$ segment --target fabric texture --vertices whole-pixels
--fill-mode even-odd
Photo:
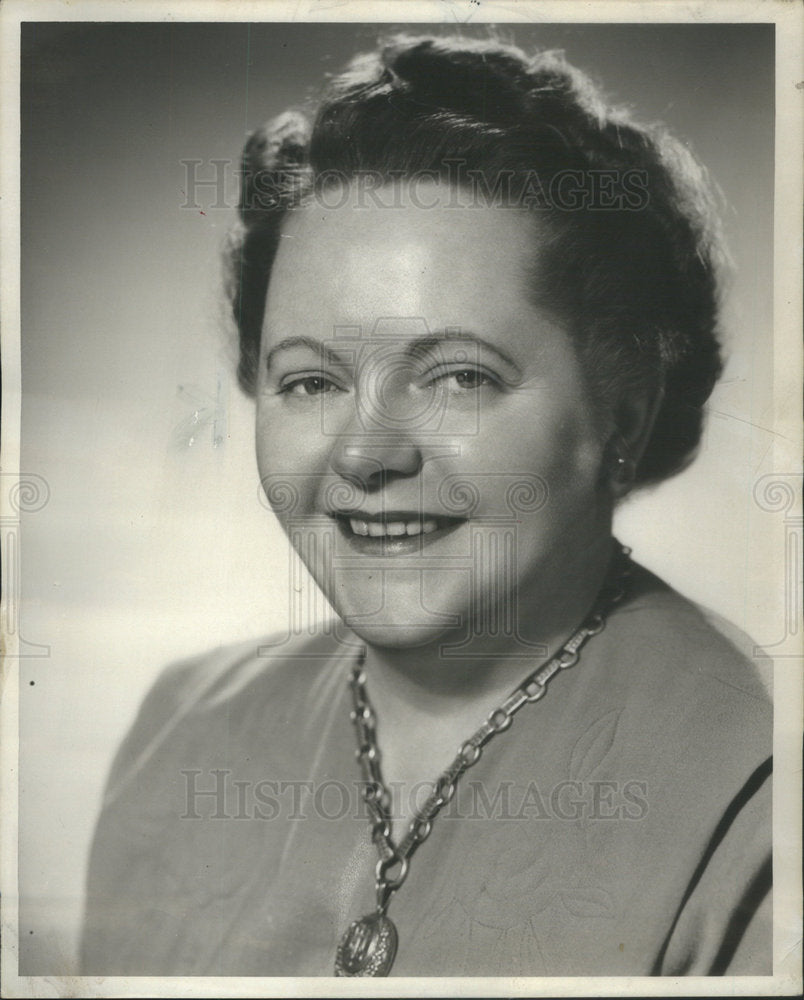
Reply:
[[[412,860],[409,877],[389,907],[401,940],[392,976],[510,976],[771,974],[771,703],[759,669],[694,606],[640,568],[630,597],[584,649],[579,664],[554,679],[545,700],[522,708],[509,731],[491,742]],[[332,976],[336,946],[348,923],[373,909],[375,852],[360,797],[348,683],[354,652],[325,636],[244,643],[168,668],[148,696],[114,763],[92,849],[81,967],[85,975]]]

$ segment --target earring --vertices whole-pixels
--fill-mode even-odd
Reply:
[[[612,486],[619,492],[623,492],[630,488],[634,481],[636,473],[636,462],[623,449],[617,453],[610,471],[610,481]]]

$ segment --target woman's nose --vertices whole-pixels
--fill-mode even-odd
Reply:
[[[415,426],[411,427],[403,414],[397,419],[387,410],[380,415],[370,412],[372,408],[363,405],[356,408],[349,426],[341,428],[333,444],[330,462],[333,469],[338,475],[367,487],[379,484],[390,476],[414,476],[420,469],[423,461],[421,449],[416,440]]]
[[[408,435],[371,434],[364,431],[340,436],[332,450],[331,465],[336,473],[345,479],[356,482],[365,487],[379,484],[391,476],[414,476],[423,464],[420,449]]]

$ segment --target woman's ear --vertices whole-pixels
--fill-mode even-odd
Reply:
[[[660,386],[651,391],[626,396],[621,402],[615,414],[615,429],[608,442],[607,450],[608,462],[607,470],[609,487],[616,501],[623,498],[632,489],[638,464],[646,448],[664,396],[664,389]]]

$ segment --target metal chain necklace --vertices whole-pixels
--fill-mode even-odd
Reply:
[[[376,716],[368,697],[364,670],[365,648],[359,655],[350,677],[353,706],[351,717],[356,730],[358,749],[356,754],[364,777],[363,796],[371,817],[371,834],[379,855],[375,875],[377,904],[375,911],[353,922],[343,935],[336,952],[335,976],[387,976],[395,958],[398,942],[397,929],[386,913],[391,898],[405,881],[413,854],[430,834],[433,822],[440,811],[453,798],[459,778],[480,759],[483,748],[493,737],[509,728],[516,712],[527,703],[537,702],[545,695],[549,681],[559,672],[575,665],[587,640],[603,630],[608,612],[624,598],[630,571],[630,549],[621,546],[614,556],[607,581],[600,592],[591,613],[557,653],[529,674],[461,747],[452,763],[436,780],[432,792],[414,816],[402,841],[396,846],[391,835],[391,795],[382,777],[379,750],[376,740]]]

